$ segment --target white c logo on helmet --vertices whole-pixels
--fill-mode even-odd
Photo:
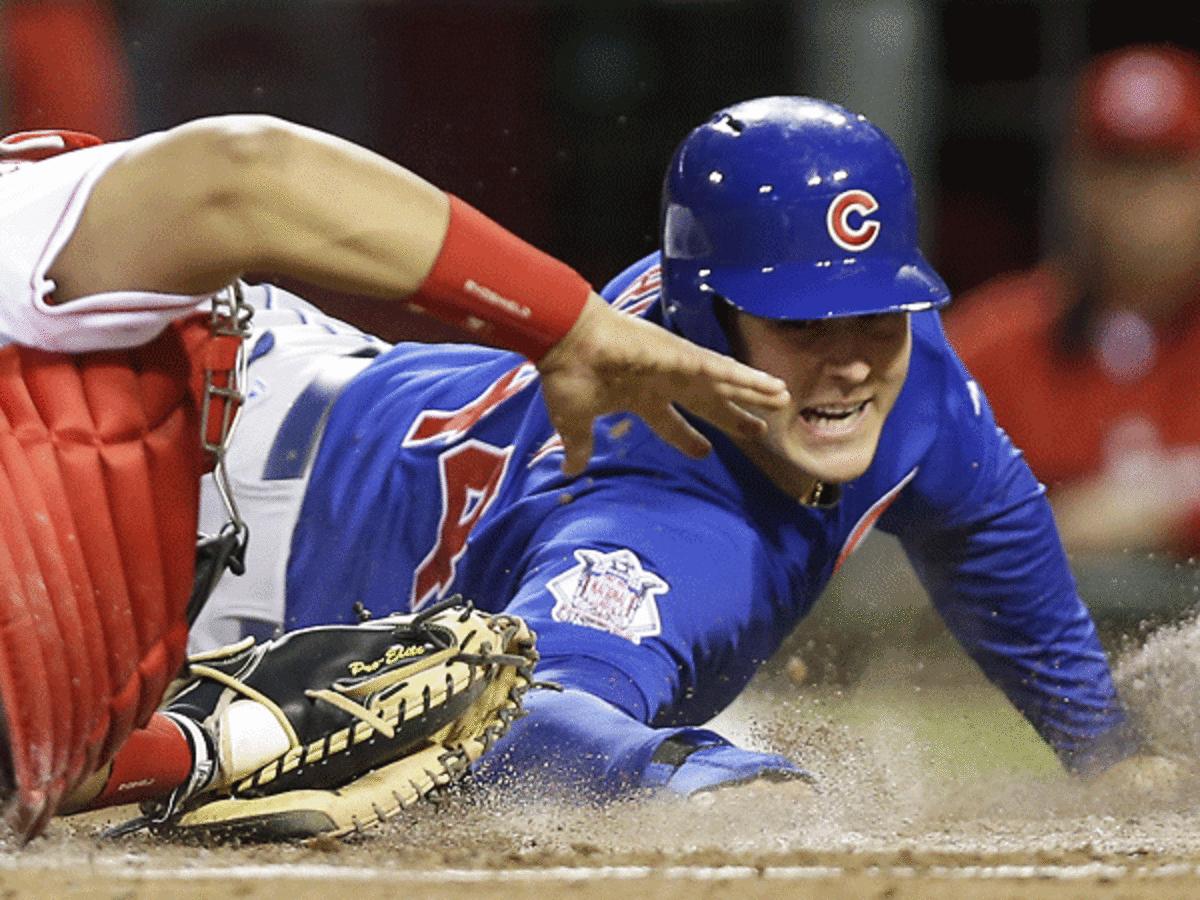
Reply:
[[[834,242],[840,247],[848,251],[861,252],[870,247],[876,239],[881,227],[880,222],[866,217],[879,210],[879,204],[872,194],[862,189],[853,189],[841,193],[831,201],[826,214],[827,229]],[[862,219],[857,227],[852,227],[849,222],[849,218],[852,213],[857,213]]]

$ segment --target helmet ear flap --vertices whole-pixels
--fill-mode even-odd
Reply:
[[[725,338],[729,354],[740,361],[746,362],[746,350],[741,331],[737,324],[738,311],[734,304],[724,297],[715,293],[711,295],[713,317]]]

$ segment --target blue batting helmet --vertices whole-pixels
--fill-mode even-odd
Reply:
[[[950,300],[948,288],[918,250],[916,204],[911,175],[902,155],[888,137],[863,117],[829,102],[803,97],[769,97],[742,102],[716,113],[708,122],[693,130],[676,149],[665,179],[663,197],[663,318],[668,327],[698,343],[725,352],[729,347],[713,310],[718,297],[746,313],[769,319],[796,320],[921,310],[943,306]]]

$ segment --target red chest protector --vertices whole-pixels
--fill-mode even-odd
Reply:
[[[7,764],[12,800],[6,816],[22,836],[38,832],[68,790],[106,761],[132,731],[148,719],[184,659],[187,631],[186,610],[192,588],[200,476],[210,462],[199,441],[204,369],[219,370],[226,379],[236,356],[237,338],[213,338],[203,316],[169,327],[157,340],[136,349],[70,356],[15,346],[0,349],[0,697],[11,757]]]

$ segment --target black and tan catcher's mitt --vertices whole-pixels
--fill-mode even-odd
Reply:
[[[158,833],[268,840],[344,835],[384,820],[462,775],[507,729],[519,712],[537,657],[532,633],[519,618],[481,613],[458,597],[416,614],[396,615],[352,626],[327,626],[300,630],[259,646],[250,641],[190,659],[187,681],[167,706],[167,712],[188,732],[201,760],[193,779],[163,806],[146,811]]]

